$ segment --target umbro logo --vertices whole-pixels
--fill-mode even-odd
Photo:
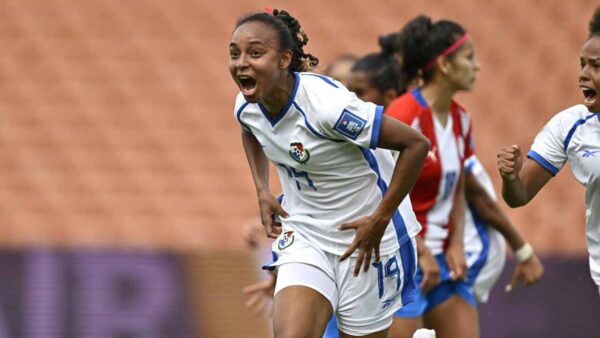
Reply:
[[[600,153],[600,150],[592,151],[587,150],[583,150],[582,153],[583,153],[582,156],[584,158],[592,157],[596,157],[596,155],[594,154]]]

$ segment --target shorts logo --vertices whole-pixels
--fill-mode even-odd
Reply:
[[[583,153],[582,156],[584,158],[593,157],[597,157],[594,155],[600,152],[600,151],[596,151],[584,150],[581,152]]]
[[[292,231],[287,231],[282,234],[281,237],[278,242],[278,250],[282,250],[292,245],[294,241],[294,232]]]
[[[289,153],[292,158],[296,161],[302,164],[305,164],[310,158],[310,153],[300,142],[290,143],[290,148]]]
[[[347,137],[352,139],[356,139],[360,134],[363,130],[365,126],[367,121],[356,115],[346,110],[344,110],[341,115],[334,127],[334,129],[343,135]]]

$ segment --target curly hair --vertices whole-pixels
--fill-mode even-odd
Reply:
[[[595,9],[595,10],[591,20],[590,20],[588,28],[589,30],[589,37],[600,36],[600,6]]]
[[[237,20],[236,29],[243,24],[250,22],[260,22],[269,25],[276,32],[279,39],[279,44],[280,50],[290,50],[293,54],[291,63],[288,70],[300,72],[309,71],[315,69],[319,62],[318,58],[304,52],[303,48],[307,45],[308,39],[307,35],[301,28],[300,22],[286,11],[274,9],[271,13],[262,12],[249,15]]]

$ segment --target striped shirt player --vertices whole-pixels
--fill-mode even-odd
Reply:
[[[476,302],[471,283],[457,282],[452,285],[446,284],[452,279],[443,254],[449,242],[451,227],[450,216],[459,179],[464,169],[464,161],[472,156],[474,151],[471,136],[471,123],[468,115],[463,108],[453,101],[450,110],[449,116],[445,127],[436,119],[418,88],[411,92],[404,94],[393,102],[386,111],[387,114],[417,129],[431,141],[431,149],[424,164],[419,178],[410,194],[411,201],[417,218],[423,229],[421,233],[427,247],[435,257],[440,267],[440,284],[429,292],[426,296],[420,293],[418,301],[399,311],[395,316],[407,318],[419,317],[450,297],[453,293],[457,293],[475,308]],[[422,276],[418,273],[418,279]]]
[[[472,284],[474,293],[478,302],[487,302],[491,289],[497,281],[501,274],[505,264],[506,258],[506,247],[505,240],[502,234],[484,221],[478,214],[476,208],[470,203],[466,209],[465,217],[464,240],[464,249],[467,260],[468,272],[467,274],[468,282]],[[472,175],[477,181],[494,200],[497,200],[492,181],[484,168],[474,154],[465,161],[465,169],[466,175]]]
[[[271,118],[260,104],[246,102],[241,94],[237,96],[235,114],[243,129],[252,133],[261,145],[266,156],[277,169],[284,194],[281,204],[289,216],[282,220],[282,234],[273,244],[274,262],[267,268],[278,269],[288,263],[302,263],[318,267],[327,273],[335,291],[329,292],[326,287],[316,289],[332,302],[341,329],[349,334],[364,335],[364,320],[371,318],[372,325],[367,330],[372,332],[391,323],[391,316],[396,309],[412,300],[414,287],[413,272],[417,268],[413,239],[421,229],[412,210],[409,198],[404,199],[385,231],[380,246],[381,264],[354,278],[347,278],[353,268],[347,260],[340,263],[339,259],[353,242],[354,231],[340,231],[338,226],[371,214],[380,203],[390,181],[395,163],[390,151],[376,148],[384,108],[360,100],[337,81],[317,74],[294,72],[295,84],[289,100],[282,113],[275,119]],[[352,285],[358,285],[365,290],[365,295],[374,298],[359,308],[355,307],[356,291]],[[285,286],[278,276],[276,292]],[[379,319],[389,316],[389,322],[382,324]],[[319,282],[306,281],[312,285]]]
[[[586,233],[589,255],[589,262],[592,278],[600,289],[600,113],[590,113],[587,107],[583,105],[576,105],[557,114],[548,122],[536,137],[527,156],[545,169],[553,176],[559,172],[567,161],[574,176],[586,189]]]

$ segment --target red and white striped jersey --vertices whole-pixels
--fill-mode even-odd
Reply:
[[[417,129],[431,141],[431,148],[423,166],[420,176],[410,194],[412,205],[418,220],[423,228],[421,234],[424,238],[427,246],[434,254],[442,253],[446,246],[450,230],[452,226],[449,218],[453,203],[457,184],[464,167],[464,160],[471,156],[474,150],[471,134],[471,120],[463,108],[453,101],[451,105],[448,121],[444,127],[434,116],[430,108],[418,89],[401,96],[391,103],[385,113]]]

